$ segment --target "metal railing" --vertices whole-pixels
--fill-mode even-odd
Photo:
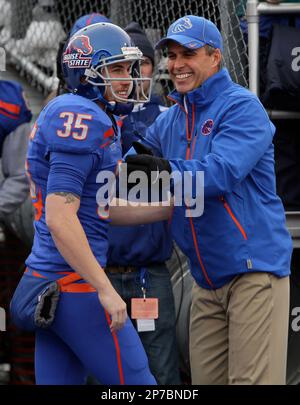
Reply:
[[[248,26],[248,46],[249,68],[249,89],[259,97],[259,16],[262,14],[285,14],[300,13],[300,3],[282,3],[273,5],[263,2],[259,3],[258,0],[248,0],[246,11]],[[300,248],[300,211],[286,211],[286,221],[287,227],[292,237],[294,248]],[[268,113],[271,119],[300,119],[300,112],[290,111],[268,110]]]
[[[249,68],[249,89],[259,97],[259,16],[262,14],[287,14],[300,13],[300,3],[290,3],[270,4],[263,2],[259,3],[258,0],[248,0],[247,3],[246,11],[248,27],[248,46]],[[276,110],[268,110],[269,116],[275,119],[300,119],[300,112],[296,112]]]
[[[286,214],[286,221],[287,227],[290,233],[293,240],[293,247],[296,248],[300,248],[300,212],[298,211],[287,211]]]

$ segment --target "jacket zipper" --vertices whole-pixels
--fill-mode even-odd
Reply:
[[[191,146],[192,138],[194,130],[195,116],[195,108],[193,103],[192,106],[192,126],[191,131],[189,131],[188,118],[188,114],[186,111],[186,129],[187,141],[186,160],[187,160],[191,159],[194,152],[195,145],[197,134],[197,129],[194,136],[194,138],[192,148],[192,155],[191,152]],[[191,228],[194,247],[199,265],[206,281],[210,286],[213,290],[214,289],[214,285],[210,279],[208,275],[201,257],[198,245],[197,236],[195,230],[194,224],[191,215],[189,218]]]
[[[235,223],[242,235],[245,240],[248,240],[248,238],[245,231],[242,226],[233,213],[230,207],[223,196],[219,198],[227,211]],[[247,267],[249,270],[253,269],[253,264],[251,258],[248,258],[247,261]]]
[[[242,226],[233,213],[230,207],[223,196],[221,197],[220,198],[221,203],[222,201],[224,207],[234,222],[245,240],[247,240],[248,239],[245,231]]]
[[[192,140],[188,139],[187,144],[186,156],[186,160],[189,160],[190,156],[190,149],[191,141]]]
[[[186,131],[187,145],[186,156],[186,160],[190,160],[191,144],[192,138],[194,130],[195,116],[195,108],[193,103],[192,105],[192,126],[190,131],[189,128],[189,123],[187,106],[185,111],[186,115]]]

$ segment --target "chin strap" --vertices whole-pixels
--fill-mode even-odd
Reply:
[[[94,89],[96,92],[96,97],[90,100],[95,101],[99,101],[104,104],[105,110],[106,111],[112,114],[117,115],[126,115],[130,114],[133,109],[134,105],[134,103],[130,102],[126,103],[122,103],[113,101],[110,102],[106,100],[99,89]]]

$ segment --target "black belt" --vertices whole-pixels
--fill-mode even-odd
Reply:
[[[115,274],[124,273],[128,273],[137,272],[139,269],[139,267],[133,266],[117,266],[111,265],[113,266],[108,266],[105,268],[105,272]]]

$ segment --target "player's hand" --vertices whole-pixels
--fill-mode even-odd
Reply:
[[[153,183],[158,176],[162,171],[167,171],[170,175],[172,171],[169,161],[165,159],[147,154],[138,154],[136,155],[130,155],[126,157],[125,161],[127,164],[127,176],[129,176],[132,172],[137,171],[142,171],[147,175],[149,184]]]
[[[127,317],[126,304],[112,286],[106,289],[100,293],[98,293],[98,297],[100,302],[104,308],[109,314],[111,317],[111,321],[110,326],[111,332],[115,332],[123,327],[126,321]]]

